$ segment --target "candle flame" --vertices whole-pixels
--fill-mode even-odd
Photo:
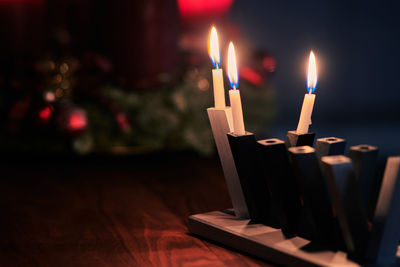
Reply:
[[[218,38],[217,32],[215,27],[213,26],[211,30],[209,41],[209,47],[208,45],[209,55],[211,60],[215,68],[219,68],[220,66],[220,54]]]
[[[230,42],[228,50],[228,65],[227,70],[228,78],[232,89],[237,89],[238,85],[238,74],[236,58],[235,50],[234,46],[232,42]]]
[[[315,56],[312,50],[310,53],[308,65],[308,69],[307,88],[307,92],[311,94],[312,93],[314,93],[317,83],[318,76],[317,78],[316,61]]]

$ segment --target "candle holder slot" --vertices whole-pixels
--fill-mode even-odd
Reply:
[[[242,188],[239,179],[234,161],[226,133],[227,134],[233,130],[232,112],[230,106],[223,109],[208,108],[207,111],[219,157],[224,174],[225,179],[234,210],[237,217],[242,218],[248,218],[249,215]]]
[[[272,225],[277,226],[271,219],[272,218],[271,214],[269,190],[266,182],[262,175],[261,166],[259,161],[257,144],[254,133],[247,132],[243,135],[239,135],[232,133],[227,134],[228,139],[237,171],[240,183],[241,184],[251,221],[254,223],[274,224]]]
[[[325,171],[327,181],[329,185],[330,191],[333,198],[333,205],[339,222],[342,235],[347,250],[351,256],[362,260],[364,257],[369,235],[368,229],[367,218],[363,207],[360,193],[359,193],[352,165],[350,158],[341,155],[336,156],[325,156],[321,158],[322,165]]]
[[[310,132],[305,134],[300,134],[295,131],[288,131],[287,133],[286,140],[286,144],[287,148],[291,147],[304,146],[313,146],[315,137],[315,133]]]
[[[379,182],[376,175],[376,168],[378,160],[378,154],[379,150],[376,146],[366,145],[358,145],[356,146],[351,146],[349,152],[349,157],[351,158],[355,173],[355,175],[358,185],[359,190],[361,194],[362,199],[364,208],[367,212],[368,218],[372,219],[373,214],[375,205],[375,200],[371,197],[377,195],[377,191]]]
[[[299,147],[293,147],[289,148],[289,153],[291,157],[302,196],[304,215],[306,219],[308,228],[300,228],[299,236],[310,238],[310,233],[312,240],[320,244],[329,245],[335,244],[335,237],[332,232],[335,222],[331,207],[331,202],[329,198],[329,193],[322,174],[317,156],[315,152],[315,149],[309,146],[303,146]],[[311,229],[311,233],[307,232]]]
[[[333,137],[328,137],[324,138],[321,138],[317,139],[315,148],[318,158],[322,158],[324,156],[339,155],[343,155],[345,151],[346,144],[346,140],[341,138]]]
[[[258,143],[260,160],[264,178],[267,182],[269,190],[269,194],[271,199],[271,206],[282,230],[286,237],[292,237],[298,232],[299,222],[301,214],[301,210],[300,195],[298,189],[297,183],[294,176],[294,172],[289,160],[284,140],[274,139],[259,140]]]

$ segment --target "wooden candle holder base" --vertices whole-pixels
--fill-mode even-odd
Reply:
[[[233,210],[217,211],[194,215],[190,216],[188,223],[189,232],[195,235],[250,255],[284,266],[339,266],[343,267],[358,266],[364,266],[347,258],[347,253],[339,251],[335,252],[332,251],[312,248],[311,242],[301,237],[285,238],[281,230],[260,224],[250,224],[250,219],[239,219],[234,216]],[[397,253],[397,260],[395,266],[400,267],[400,246]],[[364,265],[373,267],[376,265]]]

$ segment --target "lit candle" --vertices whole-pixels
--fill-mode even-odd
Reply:
[[[220,66],[220,55],[218,37],[215,27],[212,27],[209,43],[209,54],[212,62],[215,68],[212,71],[213,80],[214,96],[214,104],[216,109],[223,109],[226,107],[225,100],[225,95],[223,79],[223,72]]]
[[[305,95],[302,107],[299,121],[298,126],[296,132],[299,134],[304,134],[308,133],[309,126],[312,123],[311,118],[314,104],[315,100],[315,94],[313,94],[317,84],[317,79],[316,62],[315,57],[312,51],[310,53],[308,67],[307,89],[307,93]]]
[[[229,91],[230,103],[232,111],[233,123],[233,133],[240,135],[245,135],[245,128],[244,124],[242,106],[241,102],[240,91],[237,89],[238,85],[238,75],[236,59],[235,51],[234,46],[232,42],[230,42],[228,50],[228,78],[232,89]]]

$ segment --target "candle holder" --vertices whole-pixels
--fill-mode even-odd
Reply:
[[[232,133],[227,134],[228,140],[230,145],[240,182],[248,209],[251,221],[254,223],[272,224],[271,220],[270,211],[270,197],[268,187],[261,170],[258,156],[257,145],[254,133],[247,132],[243,135],[239,135]]]
[[[295,179],[293,169],[290,163],[284,141],[275,138],[258,141],[260,154],[260,158],[263,174],[267,182],[271,199],[271,206],[282,230],[286,237],[292,237],[298,232],[299,222],[302,206],[301,208],[300,197],[296,180]]]
[[[332,228],[333,230],[335,221],[334,222],[331,206],[331,202],[329,198],[329,193],[323,178],[318,159],[314,148],[307,146],[289,148],[289,153],[291,157],[300,188],[302,197],[305,214],[311,234],[311,239],[321,244],[328,245],[333,244]],[[308,233],[304,229],[298,233],[304,236],[309,237]]]
[[[207,110],[214,138],[224,174],[227,186],[236,216],[240,218],[248,218],[249,215],[242,188],[239,179],[227,136],[227,133],[232,132],[233,126],[231,108],[228,107],[223,109],[209,108]]]
[[[315,133],[310,132],[305,134],[300,134],[295,131],[288,131],[287,133],[286,140],[286,144],[287,148],[291,147],[304,146],[313,146],[315,137]]]
[[[371,203],[371,196],[375,196],[377,192],[373,188],[379,188],[377,179],[376,174],[376,167],[378,160],[378,154],[379,150],[376,146],[366,145],[359,145],[350,147],[349,156],[351,158],[355,173],[356,178],[363,202],[363,206],[370,218],[371,218],[371,213],[373,213],[373,208],[375,207],[375,203]]]
[[[396,257],[400,236],[399,228],[400,222],[400,157],[389,157],[372,224],[368,222],[364,209],[365,203],[359,191],[360,182],[365,177],[362,172],[369,168],[368,164],[373,164],[375,147],[359,147],[350,149],[351,159],[342,155],[318,157],[315,149],[309,146],[291,147],[287,150],[282,140],[276,139],[267,139],[256,142],[254,134],[248,133],[239,136],[231,133],[226,135],[233,159],[249,210],[251,219],[237,218],[229,210],[209,212],[190,216],[188,222],[189,232],[207,239],[272,262],[287,266],[374,266],[400,266],[400,246]],[[326,153],[335,153],[329,148]],[[300,204],[297,196],[300,195]]]
[[[320,158],[324,156],[339,155],[343,155],[345,150],[346,144],[346,140],[344,139],[339,138],[335,137],[327,137],[325,138],[321,138],[317,139],[315,148],[318,158]]]
[[[325,156],[321,158],[322,166],[323,166],[333,199],[333,204],[340,226],[343,238],[348,252],[357,259],[363,259],[368,241],[369,232],[368,230],[367,219],[358,189],[352,165],[350,158],[340,155],[338,156]]]
[[[400,237],[399,227],[400,223],[400,156],[396,157],[389,157],[386,165],[379,196],[373,221],[373,226],[368,244],[369,245],[367,255],[372,262],[377,262],[383,265],[392,265],[397,262],[399,267],[399,262],[398,257],[396,260],[396,252],[398,248]]]

